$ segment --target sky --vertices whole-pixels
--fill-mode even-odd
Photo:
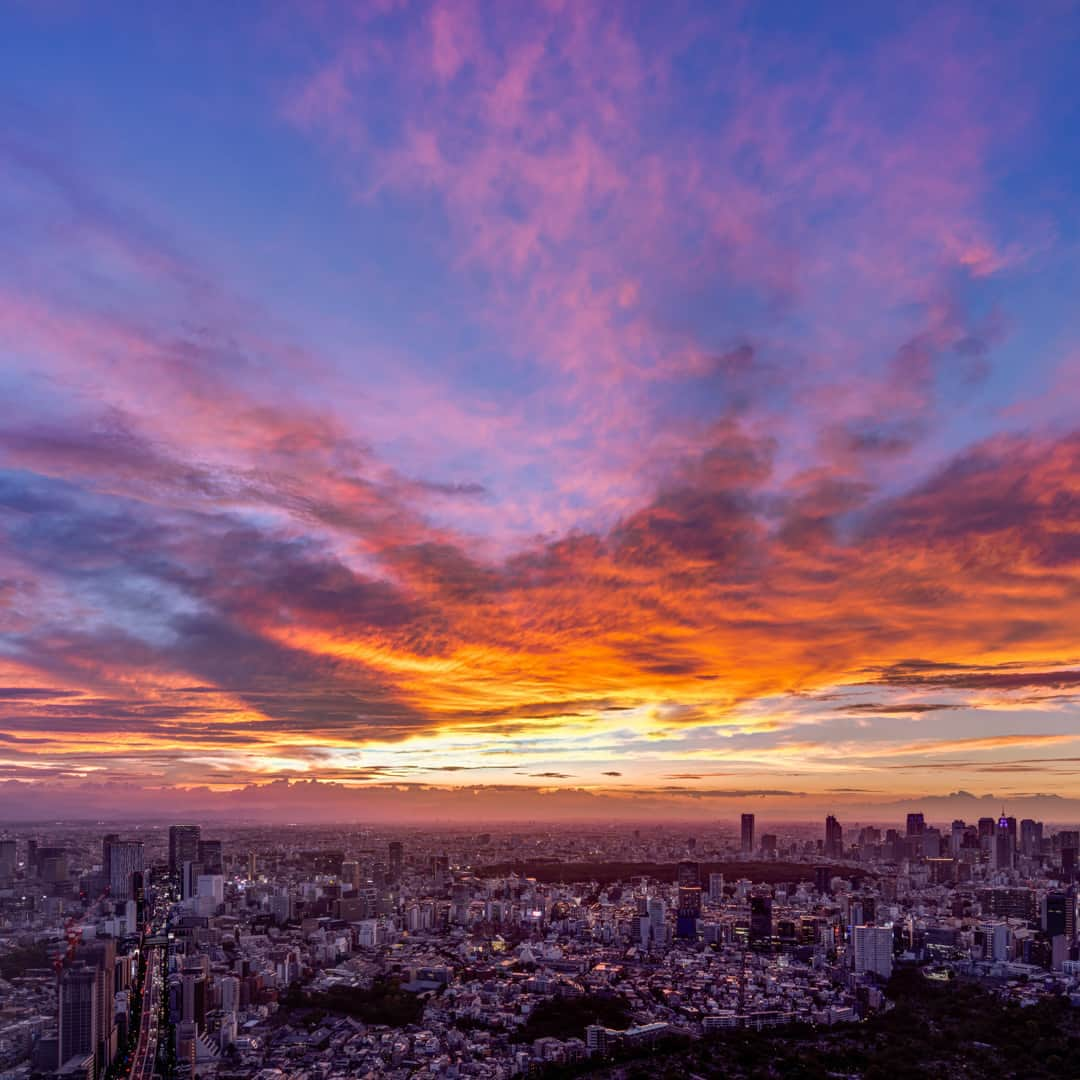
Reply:
[[[460,2],[100,4],[8,1],[0,13],[0,806],[29,814],[260,807],[330,816],[719,818],[747,808],[789,819],[918,803],[1024,806],[1080,820],[1080,4],[909,4]]]

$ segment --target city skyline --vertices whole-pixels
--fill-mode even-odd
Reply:
[[[1074,4],[1038,4],[1038,15],[955,3],[894,12],[786,5],[652,7],[546,3],[515,11],[478,3],[190,7],[166,13],[120,3],[95,12],[61,1],[8,7],[0,18],[10,49],[0,95],[0,656],[0,813],[8,820],[721,820],[862,822],[1007,815],[1069,825],[1080,815],[1080,242],[1076,214],[1080,135],[1074,78],[1080,31]]]

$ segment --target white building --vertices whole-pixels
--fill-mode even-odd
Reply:
[[[893,946],[893,931],[891,926],[875,926],[860,925],[852,927],[852,934],[854,969],[857,974],[872,973],[883,979],[888,979],[892,972]]]

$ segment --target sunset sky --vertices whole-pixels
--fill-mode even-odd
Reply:
[[[0,5],[0,794],[25,806],[161,807],[162,788],[209,788],[205,798],[283,779],[331,784],[327,807],[476,805],[507,818],[553,804],[677,816],[763,807],[789,816],[964,791],[1008,801],[1035,794],[1080,797],[1080,5],[1066,0],[1019,5],[369,2],[145,4],[45,0]]]

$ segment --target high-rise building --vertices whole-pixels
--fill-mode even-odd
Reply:
[[[133,875],[143,873],[144,867],[143,841],[121,840],[113,838],[104,845],[105,861],[108,867],[108,877],[107,882],[110,894],[113,899],[122,900],[134,899]]]
[[[815,866],[815,888],[817,892],[822,895],[828,895],[831,891],[831,868],[827,866]]]
[[[391,882],[396,883],[400,882],[402,876],[404,859],[404,853],[403,844],[399,841],[391,841],[388,846],[388,869]]]
[[[724,888],[725,882],[723,873],[709,873],[709,900],[713,903],[721,903],[724,899]]]
[[[1074,847],[1063,847],[1061,850],[1061,861],[1062,877],[1067,881],[1071,881],[1076,877],[1077,857],[1078,848]]]
[[[79,945],[75,951],[74,960],[98,971],[97,991],[98,995],[97,1010],[97,1038],[96,1055],[100,1070],[104,1072],[112,1063],[118,1051],[118,1033],[115,1014],[116,969],[117,953],[115,939],[110,937],[98,937]]]
[[[964,821],[960,819],[954,819],[951,825],[950,838],[950,852],[954,857],[958,857],[963,846],[966,829],[966,825]]]
[[[199,858],[198,849],[201,836],[201,828],[197,825],[172,825],[169,830],[169,871],[171,876],[175,878],[180,876],[185,862],[196,862]]]
[[[852,927],[853,963],[856,974],[873,973],[883,980],[891,977],[893,952],[893,929],[889,926],[884,927],[861,925]]]
[[[222,841],[218,840],[204,840],[200,839],[197,844],[197,861],[202,864],[204,874],[212,875],[220,875],[224,874],[223,863]]]
[[[119,841],[119,834],[113,833],[108,833],[103,837],[102,844],[102,874],[105,886],[109,886],[111,881],[111,845]]]
[[[762,946],[771,943],[773,929],[772,918],[772,897],[758,896],[751,896],[750,901],[749,938],[751,946]]]
[[[1077,896],[1073,889],[1048,892],[1042,901],[1041,922],[1042,930],[1050,938],[1061,936],[1066,939],[1067,947],[1071,948],[1076,935],[1077,919]]]
[[[748,855],[754,851],[755,828],[755,815],[751,813],[745,813],[741,815],[741,852]]]
[[[14,879],[17,867],[17,841],[13,839],[2,839],[0,843],[0,882],[8,883]]]
[[[828,857],[835,858],[842,857],[844,852],[843,837],[843,828],[833,814],[826,817],[825,830],[824,854]]]
[[[906,833],[907,837],[920,836],[925,832],[925,822],[924,813],[908,813],[906,823]]]
[[[699,885],[679,885],[677,895],[677,906],[676,933],[679,938],[686,939],[694,938],[697,933],[697,921],[701,914],[702,906],[702,891]]]
[[[681,887],[684,886],[697,886],[700,884],[699,865],[696,861],[690,860],[682,860],[677,865],[677,871],[676,884]]]
[[[98,987],[99,973],[96,967],[78,964],[64,969],[58,983],[59,1025],[58,1040],[58,1067],[62,1069],[72,1059],[80,1061],[96,1053],[99,1028],[99,996]]]
[[[1031,858],[1037,857],[1041,851],[1043,839],[1043,823],[1032,819],[1023,819],[1020,823],[1020,849],[1023,856]]]
[[[1014,868],[1017,832],[1016,819],[1002,815],[997,822],[994,837],[994,868],[999,869],[1010,869]]]

